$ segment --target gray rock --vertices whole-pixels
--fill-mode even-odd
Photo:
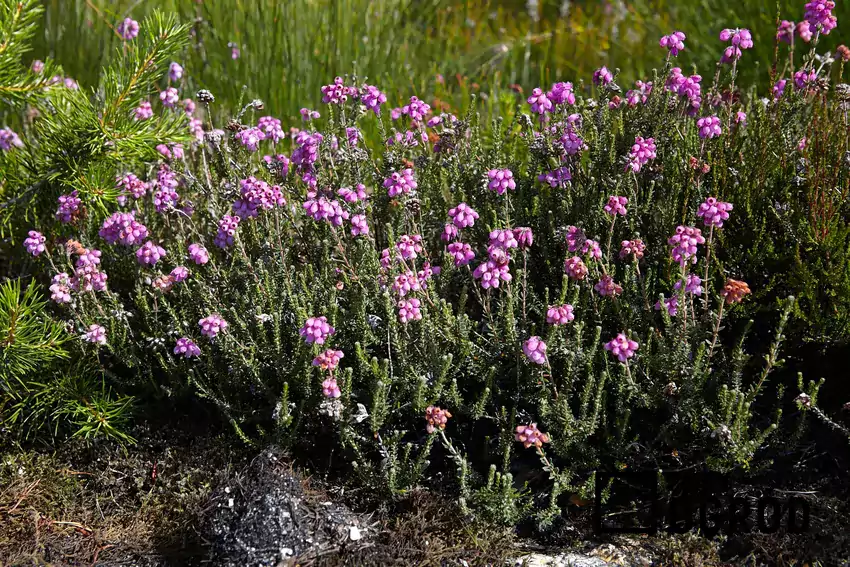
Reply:
[[[264,451],[242,472],[214,491],[201,532],[210,544],[211,565],[225,567],[238,566],[273,567],[293,557],[307,557],[345,544],[354,533],[357,540],[367,536],[366,530],[360,525],[359,518],[343,506],[330,502],[323,502],[305,493],[300,480],[291,473],[277,449],[273,448]]]

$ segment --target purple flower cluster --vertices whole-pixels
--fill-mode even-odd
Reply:
[[[326,85],[321,87],[322,99],[323,102],[329,104],[341,104],[348,100],[349,96],[357,97],[357,89],[354,87],[345,86],[344,81],[341,77],[336,77],[332,84]]]
[[[552,112],[554,106],[545,93],[539,88],[535,88],[532,92],[531,96],[527,98],[527,102],[531,107],[531,111],[541,116],[545,115],[548,112]]]
[[[201,334],[210,338],[211,339],[215,338],[220,333],[224,333],[229,325],[219,314],[212,314],[199,320],[198,323],[201,329]]]
[[[335,329],[327,323],[327,319],[324,315],[319,317],[311,317],[307,319],[305,323],[299,331],[300,336],[304,338],[307,344],[314,344],[323,345],[328,338],[335,333]]]
[[[336,199],[332,199],[333,194],[326,191],[309,190],[307,194],[308,199],[303,203],[303,207],[306,213],[316,221],[326,221],[330,223],[334,226],[342,226],[344,220],[348,219],[350,215],[340,204]]]
[[[369,197],[365,185],[359,183],[355,185],[354,189],[347,187],[341,187],[336,193],[348,203],[356,203],[367,200]]]
[[[180,64],[176,62],[172,62],[169,67],[169,80],[176,82],[182,78],[184,70]]]
[[[552,325],[563,325],[574,320],[573,306],[568,304],[557,306],[549,306],[547,311],[546,322]]]
[[[265,135],[266,137],[271,139],[275,144],[285,137],[284,133],[282,129],[280,120],[270,116],[266,116],[259,118],[257,126]]]
[[[670,74],[665,84],[665,89],[687,99],[688,101],[688,116],[694,116],[700,107],[702,102],[701,93],[701,76],[697,75],[685,76],[677,66],[671,69]]]
[[[341,359],[344,357],[343,351],[330,349],[327,349],[314,358],[312,365],[331,372],[337,368]]]
[[[163,105],[168,108],[173,108],[179,100],[179,94],[176,88],[172,87],[168,87],[165,91],[160,92],[159,97]]]
[[[102,291],[106,289],[107,274],[99,270],[101,252],[95,249],[89,250],[84,249],[80,253],[75,265],[75,269],[74,276],[67,281],[70,288],[76,291]]]
[[[573,89],[573,84],[570,82],[559,82],[552,85],[551,89],[547,92],[546,96],[553,104],[558,105],[568,104],[569,105],[575,105],[576,99]]]
[[[138,22],[128,17],[117,25],[116,30],[121,37],[126,41],[134,39],[138,34],[140,28]]]
[[[258,127],[250,127],[239,131],[235,135],[235,137],[239,143],[249,151],[254,152],[258,150],[260,142],[266,139],[266,133]]]
[[[70,279],[67,273],[63,272],[53,277],[49,289],[51,292],[51,300],[59,304],[68,303],[71,301],[71,297],[70,293],[71,289]]]
[[[623,290],[623,288],[614,282],[613,277],[607,274],[602,276],[600,280],[594,285],[594,289],[603,297],[614,297],[621,294]]]
[[[139,121],[148,119],[153,116],[153,112],[151,104],[149,101],[143,101],[139,103],[139,106],[134,109],[134,120]]]
[[[621,362],[625,363],[634,356],[635,351],[639,349],[639,344],[635,341],[627,338],[627,336],[623,333],[619,333],[616,337],[604,345],[604,349],[608,351]]]
[[[241,198],[234,203],[232,207],[236,215],[243,219],[257,216],[260,209],[264,210],[268,210],[276,206],[284,206],[286,202],[279,185],[270,185],[266,182],[252,176],[248,178],[240,180],[240,186]]]
[[[697,212],[697,216],[703,219],[705,226],[714,226],[719,228],[723,226],[723,222],[729,218],[729,213],[733,208],[733,204],[720,201],[713,197],[709,197],[706,201],[701,204]]]
[[[198,357],[201,353],[200,349],[193,340],[187,337],[183,337],[178,339],[172,353],[176,354],[174,355],[182,356],[186,358]]]
[[[351,235],[354,237],[361,236],[365,236],[369,234],[369,228],[366,216],[361,214],[358,214],[351,217]]]
[[[44,252],[46,239],[40,232],[32,230],[28,232],[28,237],[23,242],[26,250],[33,256],[37,256]]]
[[[606,86],[613,81],[613,74],[607,69],[608,68],[604,66],[594,71],[592,79],[593,83],[598,86]]]
[[[635,88],[626,92],[626,101],[629,106],[635,106],[638,104],[646,104],[653,87],[653,82],[645,82],[638,80],[635,83]]]
[[[543,365],[547,363],[546,350],[547,352],[547,346],[543,340],[538,336],[533,336],[523,342],[523,352],[530,361],[536,364]]]
[[[588,273],[588,268],[582,259],[576,255],[565,260],[564,270],[570,279],[579,281],[585,279]]]
[[[82,336],[83,340],[90,343],[104,345],[107,341],[105,328],[97,324],[93,324],[88,327],[88,329]]]
[[[162,247],[157,245],[152,241],[148,241],[136,251],[137,262],[142,265],[154,266],[160,259],[166,255],[166,251]]]
[[[671,251],[672,258],[683,267],[690,258],[691,263],[696,263],[697,245],[705,243],[705,239],[702,235],[700,229],[680,225],[676,229],[675,234],[668,239],[668,244],[673,247]]]
[[[334,399],[341,397],[341,391],[339,387],[335,378],[331,377],[323,381],[322,386],[323,390],[323,394],[325,397]]]
[[[58,199],[59,206],[55,215],[58,220],[63,223],[69,223],[76,219],[80,215],[82,202],[78,195],[77,191],[73,190],[70,194],[60,196]]]
[[[721,135],[722,132],[720,119],[715,115],[707,117],[704,117],[697,120],[697,126],[700,138],[707,139],[711,139]]]
[[[628,157],[629,161],[626,168],[636,173],[640,171],[642,167],[650,160],[656,158],[656,146],[653,138],[645,138],[637,136]]]
[[[672,34],[663,36],[659,41],[659,45],[668,49],[671,56],[677,56],[684,48],[684,40],[686,39],[686,35],[682,32],[678,31],[674,31]]]
[[[402,300],[398,302],[398,311],[399,321],[404,324],[405,324],[411,321],[417,321],[422,319],[422,315],[420,309],[421,303],[419,299],[415,298],[411,298],[406,300]]]
[[[6,126],[5,128],[0,129],[0,148],[4,151],[8,151],[15,147],[23,147],[23,142],[17,134]]]
[[[448,215],[452,220],[453,224],[459,229],[473,226],[479,217],[479,214],[465,203],[463,202],[448,210]]]
[[[488,188],[499,195],[503,195],[508,190],[516,190],[516,184],[513,178],[512,170],[504,168],[506,169],[491,169],[487,172],[488,182]]]
[[[148,236],[148,229],[142,224],[135,219],[135,212],[126,213],[116,212],[105,220],[98,234],[111,245],[117,243],[124,246],[134,246],[140,243]]]
[[[659,312],[662,308],[666,309],[670,317],[675,317],[678,312],[678,296],[673,295],[669,298],[663,298],[663,307],[662,305],[662,301],[657,301],[654,307]]]
[[[608,214],[614,216],[620,215],[624,216],[628,213],[625,207],[628,202],[628,198],[623,196],[610,196],[607,203],[604,207],[604,211]]]
[[[405,169],[399,172],[394,172],[384,181],[383,186],[388,189],[388,194],[391,198],[401,194],[409,194],[417,188],[417,184],[414,178],[412,169]]]
[[[188,251],[189,257],[196,265],[201,265],[205,264],[209,261],[209,257],[208,252],[204,246],[197,243],[193,243],[188,247]]]
[[[807,88],[812,83],[816,80],[817,73],[813,68],[808,71],[802,70],[795,72],[793,76],[795,87],[798,90],[803,90]]]
[[[375,87],[370,85],[364,85],[361,91],[361,101],[367,109],[373,111],[376,115],[380,115],[380,109],[381,105],[387,102],[387,96]]]
[[[638,260],[643,258],[646,246],[644,242],[638,238],[634,240],[625,240],[621,242],[621,249],[618,256],[622,259],[632,256]]]
[[[554,188],[559,187],[565,187],[567,182],[571,180],[571,175],[568,167],[563,166],[551,171],[539,175],[538,180],[549,185]]]
[[[145,196],[149,189],[149,185],[145,182],[141,180],[133,173],[128,173],[123,176],[119,176],[116,181],[117,187],[123,190],[123,192],[131,195],[135,199],[139,199]]]
[[[223,249],[233,244],[237,228],[241,219],[237,216],[225,215],[220,220],[218,226],[217,234],[214,239],[214,244],[218,247]]]
[[[475,258],[475,254],[469,244],[458,242],[454,242],[448,245],[447,249],[450,255],[454,258],[454,262],[456,267],[467,265]]]
[[[753,41],[749,29],[740,29],[725,29],[721,32],[719,37],[721,41],[725,42],[729,41],[732,44],[726,48],[721,58],[721,63],[731,63],[738,60],[742,54],[742,50],[753,48]]]
[[[686,279],[678,281],[674,286],[674,290],[679,291],[682,287],[683,282],[685,293],[701,296],[703,290],[701,278],[694,274],[689,274],[684,278]]]
[[[409,116],[414,123],[422,122],[431,110],[431,107],[426,103],[415,96],[411,96],[409,103],[401,108],[401,114]]]
[[[837,25],[837,18],[832,12],[836,6],[834,0],[812,0],[805,5],[804,18],[809,24],[817,29],[824,35],[828,35]]]

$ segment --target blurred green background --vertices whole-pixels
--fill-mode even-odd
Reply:
[[[194,23],[194,41],[180,62],[186,67],[186,96],[206,87],[231,108],[238,102],[243,84],[248,86],[247,96],[263,98],[270,113],[283,117],[297,117],[299,108],[319,106],[320,88],[335,76],[354,72],[387,92],[393,105],[406,96],[438,97],[459,109],[477,87],[489,94],[517,83],[526,91],[559,80],[590,83],[591,72],[601,65],[623,69],[619,84],[628,89],[636,78],[651,78],[652,69],[662,66],[666,51],[658,46],[660,36],[677,29],[687,34],[686,49],[677,62],[688,73],[695,65],[708,82],[724,46],[717,37],[722,28],[745,26],[752,31],[756,48],[746,53],[740,66],[741,80],[767,86],[774,58],[776,17],[800,21],[806,0],[498,0],[381,0],[43,0],[47,9],[43,32],[37,36],[33,58],[56,57],[68,74],[84,85],[93,85],[99,69],[121,44],[112,28],[128,14],[138,21],[155,7],[177,12],[182,20]],[[850,20],[850,2],[839,2],[836,11],[840,28],[821,40],[820,51],[838,46],[842,21]],[[242,57],[232,59],[231,43],[239,47]]]

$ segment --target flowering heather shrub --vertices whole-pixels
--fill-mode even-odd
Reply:
[[[595,467],[643,462],[668,463],[672,448],[687,448],[688,458],[722,470],[749,466],[779,422],[779,412],[753,409],[771,406],[769,383],[794,301],[757,256],[776,244],[780,227],[818,243],[848,232],[834,190],[849,191],[847,172],[834,167],[848,142],[827,127],[841,116],[841,101],[818,90],[818,79],[777,99],[745,101],[724,92],[753,42],[746,30],[724,30],[733,60],[701,99],[639,81],[620,105],[609,88],[580,93],[568,82],[534,89],[522,114],[484,129],[474,110],[459,118],[443,114],[415,96],[389,113],[380,105],[402,93],[385,94],[351,77],[338,77],[323,88],[322,118],[310,112],[287,137],[258,100],[247,106],[227,127],[192,139],[185,120],[182,158],[150,153],[102,176],[112,187],[116,174],[134,198],[93,207],[73,193],[62,193],[56,218],[26,228],[53,236],[34,257],[32,239],[20,249],[50,283],[54,316],[84,330],[77,348],[114,371],[117,385],[156,395],[197,395],[211,403],[245,439],[266,437],[315,451],[331,445],[363,482],[392,495],[423,483],[449,462],[456,466],[460,503],[473,509],[499,497],[528,503],[533,494],[513,487],[510,474],[533,465],[550,473],[531,488],[550,497],[537,519],[547,525],[557,514],[560,493],[592,491]],[[746,343],[749,302],[756,304],[761,325],[776,328],[774,340]],[[749,350],[766,354],[763,368],[747,364]],[[125,112],[130,122],[142,99],[139,92]],[[815,151],[795,148],[805,131]],[[601,69],[594,81],[602,86],[614,79]],[[731,123],[737,112],[747,112],[747,125]],[[666,40],[671,57],[684,38]],[[167,104],[157,112],[187,118]],[[791,175],[803,179],[792,193],[787,184]],[[164,135],[151,146],[179,141]],[[131,190],[141,179],[152,191]]]

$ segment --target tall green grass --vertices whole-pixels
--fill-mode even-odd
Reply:
[[[720,0],[540,1],[535,19],[524,0],[286,0],[44,0],[47,10],[43,33],[38,36],[33,57],[55,56],[69,75],[90,86],[99,70],[120,46],[120,38],[109,29],[128,14],[139,20],[155,7],[177,12],[182,20],[194,22],[194,41],[181,62],[187,68],[187,93],[206,87],[230,108],[239,101],[244,84],[248,97],[261,97],[272,114],[297,118],[300,107],[319,105],[319,88],[337,75],[357,72],[396,98],[412,94],[437,97],[461,108],[476,84],[486,91],[518,83],[524,91],[559,80],[589,83],[591,71],[601,65],[621,69],[620,85],[627,89],[636,78],[648,78],[664,57],[657,38],[677,28],[687,34],[686,50],[676,61],[687,72],[695,65],[708,81],[723,47],[717,36],[724,27],[747,27],[752,30],[756,46],[744,56],[758,65],[740,65],[740,82],[767,85],[774,58],[776,18],[802,19],[804,0]],[[841,1],[836,9],[840,27],[821,41],[822,49],[833,49],[839,42],[842,28],[850,24],[850,3]],[[242,57],[233,61],[228,43],[238,43]]]

